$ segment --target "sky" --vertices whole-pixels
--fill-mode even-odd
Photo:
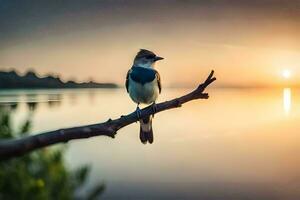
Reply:
[[[283,0],[213,0],[209,1],[193,0],[167,0],[163,1],[113,0],[106,1],[50,0],[41,1],[37,0],[0,0],[0,70],[15,69],[22,74],[29,69],[33,69],[42,76],[50,73],[60,75],[64,80],[73,79],[79,81],[93,80],[101,82],[115,82],[122,85],[128,70],[132,65],[133,59],[140,48],[148,49],[165,58],[156,65],[156,69],[160,72],[163,85],[168,86],[194,86],[204,79],[211,69],[215,69],[218,79],[217,86],[251,87],[281,85],[300,85],[300,0],[287,1]],[[288,78],[283,76],[283,71],[288,71],[292,75]]]

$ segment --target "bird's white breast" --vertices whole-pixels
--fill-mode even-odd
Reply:
[[[129,79],[129,86],[128,88],[129,94],[132,100],[137,103],[150,104],[156,101],[157,98],[159,94],[159,91],[157,79],[156,77],[152,82],[150,82],[143,84],[143,85],[137,82],[136,82],[130,78]]]

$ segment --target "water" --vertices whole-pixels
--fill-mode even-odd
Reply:
[[[237,199],[300,199],[300,160],[299,156],[300,148],[300,89],[286,89],[209,89],[211,99],[189,102],[181,108],[163,112],[156,115],[153,122],[154,134],[154,144],[150,145],[141,144],[138,137],[139,128],[137,123],[131,125],[120,130],[114,140],[103,136],[69,142],[66,157],[66,161],[71,168],[84,164],[89,164],[93,167],[87,188],[96,182],[103,181],[107,187],[103,197],[111,199],[121,197],[140,199],[141,197],[154,198]],[[0,92],[0,104],[17,104],[16,109],[13,113],[13,119],[17,128],[23,120],[29,117],[33,120],[32,134],[55,129],[82,125],[106,121],[109,118],[115,118],[133,111],[135,107],[126,93],[125,89],[71,89],[67,90],[13,90]],[[176,97],[189,91],[189,89],[164,89],[159,101]]]

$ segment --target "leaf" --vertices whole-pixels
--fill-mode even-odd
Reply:
[[[105,184],[101,183],[102,184],[99,184],[92,189],[91,190],[87,196],[87,198],[85,199],[90,200],[94,200],[98,198],[100,194],[102,194],[104,191],[106,187],[105,188]]]
[[[75,176],[75,178],[76,186],[74,187],[78,187],[82,185],[86,180],[90,171],[90,167],[88,166],[83,166],[81,167],[75,170],[77,171],[74,172]]]

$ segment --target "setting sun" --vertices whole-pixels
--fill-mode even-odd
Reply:
[[[287,69],[286,69],[282,71],[282,75],[285,79],[289,79],[291,76],[291,71]]]

